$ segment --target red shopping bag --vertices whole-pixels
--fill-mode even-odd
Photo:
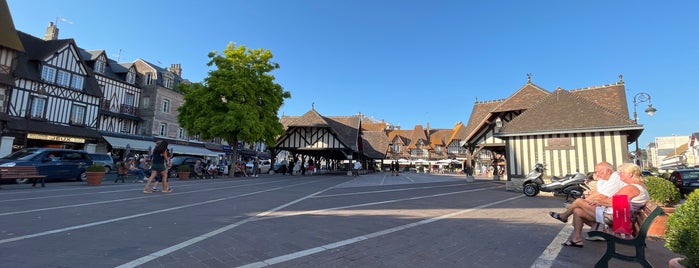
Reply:
[[[612,225],[614,233],[626,234],[631,235],[632,233],[631,214],[629,201],[627,195],[614,195],[612,202],[613,210]]]

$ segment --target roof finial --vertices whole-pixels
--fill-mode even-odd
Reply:
[[[478,97],[476,95],[475,100],[476,104],[478,101]]]
[[[527,73],[528,80],[527,83],[531,83],[531,78],[532,74],[531,73]]]
[[[314,110],[314,102],[312,102],[312,110]]]
[[[623,76],[621,73],[619,76],[619,82],[622,83],[623,83]]]

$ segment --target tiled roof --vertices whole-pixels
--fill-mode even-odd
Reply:
[[[388,150],[390,142],[389,142],[388,138],[383,131],[363,131],[363,149],[364,155],[371,158],[378,159],[382,159],[386,157],[386,153]]]
[[[486,122],[490,115],[493,110],[506,100],[495,100],[497,101],[478,102],[474,104],[468,124],[465,131],[466,135],[466,140],[471,139],[473,135],[475,135],[477,130]]]
[[[362,123],[362,130],[367,131],[384,131],[386,128],[387,124],[384,122],[370,122],[367,120],[363,120]]]
[[[605,129],[624,126],[635,126],[635,123],[626,116],[620,115],[616,110],[605,107],[591,100],[574,93],[559,88],[544,98],[529,109],[502,127],[501,134],[505,135],[517,133],[535,133],[558,131]]]
[[[445,144],[451,144],[453,140],[459,140],[463,141],[467,138],[466,127],[461,121],[460,121],[455,124],[451,132],[450,138],[449,136]]]
[[[15,27],[13,21],[7,2],[3,0],[4,1],[0,1],[0,46],[6,47],[18,51],[23,52],[24,48],[19,38]]]
[[[570,90],[570,92],[590,100],[617,113],[622,116],[628,116],[629,114],[624,84],[621,80],[620,82],[613,84],[601,86]]]
[[[15,76],[21,78],[36,81],[41,81],[41,70],[40,66],[42,62],[58,51],[72,45],[78,50],[73,39],[43,40],[20,31],[17,31],[20,39],[26,50],[17,60],[17,67],[15,72]],[[83,93],[94,96],[102,97],[102,92],[99,85],[93,76],[90,68],[86,68],[88,73],[85,78],[82,91]],[[85,65],[82,55],[78,55],[80,63]]]
[[[496,108],[491,112],[498,112],[513,111],[524,110],[530,108],[542,98],[549,94],[549,92],[536,85],[532,83],[527,83],[521,88],[503,102]]]
[[[410,137],[410,143],[406,146],[410,149],[417,148],[417,143],[421,140],[423,144],[428,145],[426,134],[422,126],[423,125],[416,125],[413,130]]]

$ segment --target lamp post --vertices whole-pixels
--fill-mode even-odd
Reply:
[[[648,115],[652,117],[655,113],[658,110],[652,106],[651,97],[648,93],[640,92],[634,96],[633,102],[634,104],[634,123],[638,124],[637,106],[639,103],[648,102],[648,107],[644,110]],[[635,143],[636,164],[637,164],[643,168],[643,164],[639,159],[642,155],[639,150],[638,137]]]

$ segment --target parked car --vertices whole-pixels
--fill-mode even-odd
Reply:
[[[268,173],[271,167],[271,160],[269,159],[260,159],[259,165],[258,167],[260,171],[259,172],[260,174],[264,174]],[[253,168],[254,164],[252,160],[246,163],[246,172],[249,176],[253,174]]]
[[[80,181],[86,181],[86,177],[85,168],[93,163],[88,153],[83,151],[64,149],[42,148],[26,148],[1,158],[0,159],[0,167],[27,166],[36,166],[39,174],[46,175],[45,181],[73,179]],[[29,179],[17,179],[16,183],[27,183]]]
[[[176,156],[171,158],[171,161],[172,165],[168,172],[168,177],[171,178],[177,178],[178,176],[177,168],[181,165],[188,165],[190,166],[190,170],[195,170],[194,168],[196,161],[197,160],[201,160],[202,164],[206,164],[206,161],[202,158],[194,156]]]
[[[699,169],[679,169],[672,172],[669,178],[669,180],[675,184],[683,195],[689,194],[691,192],[699,188]]]
[[[114,170],[116,170],[116,163],[114,159],[108,154],[89,154],[93,162],[96,163],[103,165],[105,169],[105,172],[108,173]]]

